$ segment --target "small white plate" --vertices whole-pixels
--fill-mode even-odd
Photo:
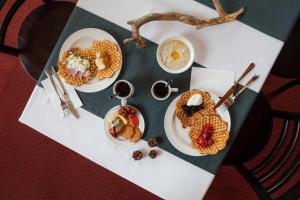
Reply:
[[[91,93],[100,91],[110,86],[117,78],[121,70],[122,64],[122,53],[120,48],[116,40],[108,33],[102,30],[94,28],[84,28],[86,29],[82,29],[75,32],[67,38],[60,49],[59,58],[60,59],[65,51],[67,51],[73,48],[89,48],[93,41],[105,40],[106,39],[113,43],[117,44],[118,47],[121,54],[120,69],[110,78],[106,78],[102,80],[99,80],[95,77],[88,82],[80,86],[72,86],[76,89],[83,92]]]
[[[110,140],[114,143],[120,145],[131,145],[136,143],[134,143],[129,141],[124,138],[120,137],[114,138],[109,132],[109,120],[111,116],[115,114],[118,110],[120,106],[119,105],[110,109],[107,113],[104,119],[104,127],[105,133],[109,140]],[[140,111],[136,108],[132,106],[130,106],[137,110],[137,114],[139,121],[139,128],[142,134],[143,135],[145,128],[145,122],[143,117]]]
[[[191,140],[188,133],[189,133],[190,129],[189,127],[184,129],[182,126],[181,121],[177,118],[175,113],[176,105],[177,100],[179,99],[181,95],[180,95],[174,99],[170,104],[165,114],[164,123],[164,127],[166,134],[167,137],[171,144],[179,151],[185,154],[192,156],[204,156],[207,154],[201,154],[195,149],[191,146]],[[226,110],[226,111],[222,113],[218,113],[222,119],[223,120],[228,123],[228,131],[230,131],[231,124],[231,120],[230,115],[228,110]],[[216,95],[209,92],[211,99],[217,102],[219,99]]]

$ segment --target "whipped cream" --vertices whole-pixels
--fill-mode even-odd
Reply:
[[[103,59],[100,52],[97,52],[96,54],[95,65],[97,66],[98,70],[100,70],[105,69],[105,65],[104,64]]]
[[[196,95],[192,95],[189,99],[187,103],[187,106],[198,106],[202,104],[203,100],[201,95],[199,94],[194,94]]]
[[[89,60],[82,58],[73,54],[71,54],[67,57],[66,62],[66,64],[69,69],[73,69],[80,72],[84,73],[86,71],[90,68],[90,64]]]

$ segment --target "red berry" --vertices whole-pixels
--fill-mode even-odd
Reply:
[[[114,129],[115,128],[111,128],[110,127],[109,132],[113,137],[116,137],[117,135]]]
[[[213,133],[213,126],[209,124],[204,124],[202,129],[201,134],[203,134],[204,138],[207,139],[211,138]]]
[[[201,134],[200,134],[197,140],[197,141],[200,146],[204,146],[205,145],[205,141],[206,141]]]
[[[209,139],[208,140],[208,146],[211,146],[214,142],[215,141],[211,138]]]
[[[134,128],[139,126],[139,120],[137,116],[137,115],[132,114],[134,115],[130,114],[128,118],[129,118],[130,123]]]
[[[204,126],[203,124],[202,131],[205,132],[213,132],[213,126],[210,124],[205,124]]]
[[[211,137],[210,133],[206,132],[202,133],[203,138],[205,139],[209,139]]]
[[[206,124],[204,125],[203,126],[201,132],[198,137],[197,140],[198,143],[201,147],[206,148],[213,144],[214,142],[213,138],[212,140],[213,130],[213,126],[210,124]]]

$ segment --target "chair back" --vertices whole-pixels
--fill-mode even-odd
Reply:
[[[280,135],[269,154],[259,163],[250,169],[247,168],[243,165],[237,167],[237,168],[260,197],[264,199],[274,199],[274,195],[278,199],[300,199],[300,180],[296,180],[296,182],[291,188],[287,183],[294,178],[298,178],[294,174],[300,169],[300,150],[299,146],[300,140],[299,141],[300,127],[300,113],[295,113],[279,111],[273,111],[273,116],[274,120],[280,120],[282,123],[282,127],[280,131]],[[282,192],[281,188],[285,185],[288,191]]]
[[[4,18],[2,23],[0,27],[0,52],[1,52],[13,55],[17,55],[19,54],[19,50],[16,48],[6,45],[5,44],[5,39],[7,31],[7,30],[12,19],[15,14],[20,7],[25,1],[26,0],[16,0],[9,9],[5,17]],[[1,11],[7,1],[8,0],[0,0],[0,11]]]

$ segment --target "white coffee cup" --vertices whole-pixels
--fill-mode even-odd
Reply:
[[[159,81],[154,82],[151,88],[151,93],[154,98],[158,100],[164,100],[168,98],[171,94],[173,92],[178,92],[178,88],[173,88],[169,85],[167,84],[169,83],[163,80],[159,80]],[[163,83],[166,87],[167,85],[168,90],[166,95],[163,97],[158,96],[155,92],[154,89],[154,87],[159,83]]]
[[[121,105],[123,106],[127,105],[127,99],[133,95],[134,93],[134,86],[129,81],[125,80],[119,80],[115,82],[113,86],[113,93],[117,98],[121,100]],[[120,95],[120,91],[117,91],[117,87],[120,83],[124,83],[128,85],[129,86],[129,90],[130,90],[126,96]]]

